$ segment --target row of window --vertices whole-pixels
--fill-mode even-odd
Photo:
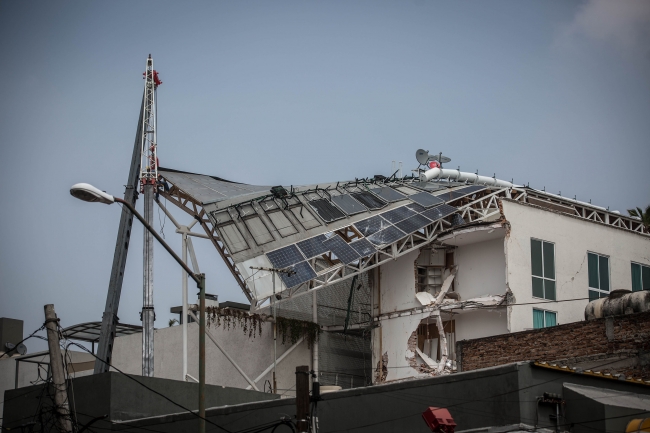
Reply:
[[[533,297],[556,301],[555,254],[555,247],[554,243],[531,238],[531,254],[532,288]],[[588,252],[588,292],[590,301],[608,296],[610,289],[610,274],[609,257],[598,253]],[[650,267],[639,263],[631,262],[631,280],[632,291],[650,290]],[[537,329],[557,325],[557,313],[552,311],[537,309],[533,309],[533,328]]]
[[[532,287],[533,297],[556,301],[556,292],[554,243],[536,239],[531,239],[531,253]],[[588,271],[589,301],[608,296],[610,289],[610,276],[609,257],[598,253],[588,252]],[[650,267],[639,263],[631,262],[631,280],[632,291],[650,290]]]

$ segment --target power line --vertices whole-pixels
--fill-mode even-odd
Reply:
[[[202,417],[197,413],[174,401],[168,397],[161,393],[155,390],[140,382],[136,379],[129,375],[123,372],[119,369],[113,365],[109,363],[108,365],[115,370],[123,375],[157,395],[163,398],[176,406],[193,415],[200,419],[204,420],[208,423],[228,433],[234,433],[207,419]],[[89,353],[98,360],[98,357],[86,348],[74,342],[69,342],[68,345],[74,345]]]

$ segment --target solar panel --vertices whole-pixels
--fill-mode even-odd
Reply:
[[[367,237],[390,226],[390,224],[379,215],[372,216],[373,217],[354,223],[355,228],[363,235]]]
[[[400,230],[393,226],[390,226],[385,229],[374,234],[367,238],[372,243],[376,245],[383,245],[392,243],[407,235]]]
[[[487,189],[487,187],[482,185],[473,185],[463,189],[464,192],[465,190],[468,194],[470,193],[474,193]]]
[[[461,225],[466,223],[464,219],[458,214],[454,214],[451,219],[451,225],[454,226]]]
[[[334,235],[329,239],[323,242],[324,245],[329,248],[336,257],[343,263],[348,264],[354,262],[360,258],[359,254],[353,249],[338,235]]]
[[[273,251],[266,253],[272,265],[276,268],[283,268],[300,262],[305,259],[301,254],[296,245],[289,245],[289,246]]]
[[[413,233],[419,230],[432,222],[427,218],[421,215],[415,215],[394,225],[404,232],[408,234]]]
[[[436,196],[443,199],[447,202],[466,196],[470,195],[479,191],[486,189],[487,187],[480,185],[472,185],[468,186],[452,191],[446,192],[442,194]]]
[[[420,205],[421,204],[414,203],[410,203],[404,206],[412,210],[417,213],[420,213],[424,211],[425,209],[426,208]]]
[[[374,188],[369,188],[371,192],[373,192],[384,200],[390,203],[402,200],[406,198],[403,194],[390,187],[372,187]]]
[[[320,218],[327,223],[332,222],[339,219],[345,218],[345,214],[339,209],[332,205],[328,200],[324,199],[318,199],[316,200],[308,201],[309,204],[315,211]]]
[[[347,215],[352,215],[363,212],[367,210],[364,206],[348,194],[343,194],[345,195],[332,196],[332,202],[344,211]]]
[[[443,205],[437,206],[422,213],[426,217],[434,221],[438,220],[447,216],[457,211],[457,209],[451,206],[445,204]]]
[[[327,238],[323,235],[318,235],[318,236],[299,242],[296,244],[305,257],[309,259],[325,253],[329,251],[327,247],[323,245],[323,241]]]
[[[349,244],[361,257],[367,257],[375,253],[376,249],[367,239],[363,238]]]
[[[284,273],[279,274],[283,282],[287,288],[291,288],[295,287],[312,279],[316,277],[316,273],[309,264],[309,263],[305,261],[293,265],[292,268],[296,273],[290,276]]]
[[[388,204],[379,198],[370,193],[365,191],[360,191],[362,192],[357,192],[351,193],[352,196],[367,208],[371,210],[377,210],[384,207]]]
[[[426,208],[427,208],[444,203],[444,200],[438,197],[434,196],[427,192],[421,192],[407,197],[411,200]]]
[[[402,206],[384,213],[380,215],[385,219],[394,224],[400,221],[410,217],[417,214],[414,210],[409,209],[408,206]]]

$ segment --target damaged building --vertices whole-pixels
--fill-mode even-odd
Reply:
[[[238,183],[211,176],[158,168],[168,187],[160,195],[195,218],[222,257],[250,302],[250,312],[270,316],[274,307],[278,316],[318,323],[324,333],[311,349],[312,367],[317,371],[321,384],[349,388],[416,377],[434,376],[456,371],[456,342],[581,321],[588,301],[607,296],[614,289],[641,290],[650,288],[650,237],[641,221],[601,207],[490,177],[441,168],[438,164],[407,177],[379,177],[304,186],[258,186]]]

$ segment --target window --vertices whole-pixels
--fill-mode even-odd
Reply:
[[[589,291],[589,301],[609,296],[610,286],[609,263],[609,258],[599,254],[588,252],[588,269]]]
[[[533,309],[533,329],[539,329],[554,326],[557,324],[557,313],[550,311],[537,309]]]
[[[535,239],[531,239],[532,285],[534,297],[552,300],[556,300],[555,269],[554,244],[552,243]]]
[[[632,284],[632,291],[650,290],[650,267],[648,266],[632,262],[631,266]]]

